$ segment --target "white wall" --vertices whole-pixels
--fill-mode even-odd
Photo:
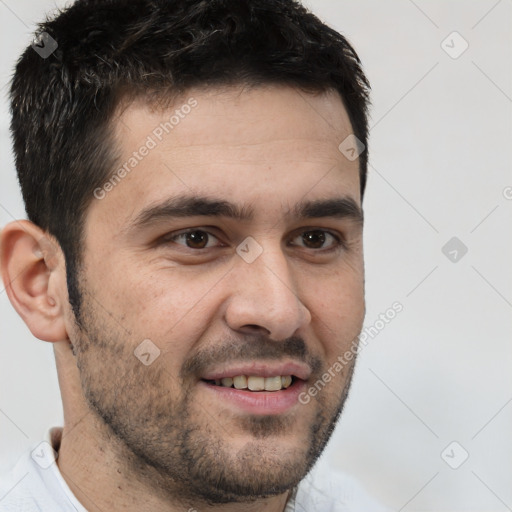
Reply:
[[[404,308],[361,352],[350,400],[324,459],[359,478],[369,490],[396,511],[500,511],[512,509],[511,373],[512,251],[511,235],[512,191],[511,157],[512,137],[512,1],[506,0],[441,1],[307,0],[306,4],[322,18],[349,37],[360,54],[374,90],[370,146],[371,165],[365,205],[366,217],[367,327],[374,323],[397,300]],[[24,449],[39,441],[47,427],[62,423],[60,399],[51,346],[34,339],[0,291],[0,471],[8,469]],[[5,95],[14,60],[29,41],[33,22],[55,4],[44,0],[3,0],[0,4],[1,27],[0,66],[2,101],[0,116],[1,179],[0,200],[0,226],[24,214],[11,156]],[[469,249],[456,263],[441,252],[444,245],[455,236]],[[444,458],[454,466],[465,449],[470,457],[457,469],[450,468],[440,454],[453,440],[460,444],[448,449]],[[451,58],[440,45],[454,55],[464,46],[451,32],[458,31],[470,46],[459,58]]]

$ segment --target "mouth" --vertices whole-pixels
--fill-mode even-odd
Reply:
[[[306,382],[312,373],[309,366],[299,363],[290,362],[279,364],[251,363],[213,369],[202,375],[199,382],[209,397],[208,401],[213,406],[228,408],[237,412],[248,413],[254,415],[273,415],[286,413],[300,405],[298,398],[300,394],[306,387]]]
[[[208,384],[211,385],[240,390],[248,390],[254,392],[258,392],[265,391],[274,392],[289,388],[298,378],[292,375],[280,376],[280,375],[268,377],[249,375],[239,375],[232,377],[227,377],[220,379],[202,380]]]

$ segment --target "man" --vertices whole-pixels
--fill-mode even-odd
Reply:
[[[348,42],[293,0],[80,0],[42,25],[33,45],[20,57],[11,86],[12,130],[17,169],[29,220],[10,223],[3,229],[1,244],[2,276],[12,304],[36,338],[53,343],[64,409],[65,426],[50,429],[46,441],[19,462],[0,500],[0,510],[239,511],[381,510],[349,478],[315,479],[309,473],[329,439],[347,397],[355,360],[340,358],[356,341],[364,318],[363,224],[362,199],[366,181],[368,84],[358,58]]]

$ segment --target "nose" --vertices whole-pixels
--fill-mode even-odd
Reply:
[[[311,314],[309,310],[302,302],[299,295],[300,291],[297,281],[298,275],[292,274],[288,261],[280,248],[271,249],[263,247],[263,251],[259,257],[250,263],[240,258],[232,269],[230,277],[230,294],[225,314],[226,322],[232,330],[246,334],[257,333],[263,333],[275,340],[283,340],[297,334],[299,330],[311,322]]]

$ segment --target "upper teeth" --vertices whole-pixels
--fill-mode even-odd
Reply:
[[[292,376],[279,376],[269,377],[240,375],[232,378],[231,377],[215,380],[215,384],[226,387],[231,387],[233,386],[237,389],[248,389],[252,391],[277,391],[290,386],[292,382]]]

